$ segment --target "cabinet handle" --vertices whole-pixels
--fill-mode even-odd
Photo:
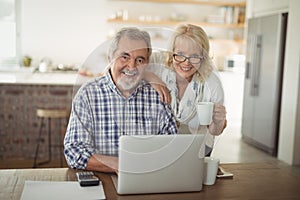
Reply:
[[[260,64],[261,46],[261,42],[262,38],[261,35],[254,35],[252,39],[251,46],[252,44],[251,51],[251,58],[252,70],[251,87],[250,94],[253,96],[257,96],[259,92],[259,80]]]
[[[248,79],[250,78],[250,64],[251,66],[250,62],[247,62],[246,65],[245,74],[245,78]]]

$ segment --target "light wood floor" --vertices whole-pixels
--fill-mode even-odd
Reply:
[[[254,162],[277,161],[277,158],[263,151],[244,142],[241,138],[241,130],[240,125],[232,125],[227,127],[224,131],[222,135],[215,137],[215,145],[211,155],[220,159],[221,163],[237,163]]]

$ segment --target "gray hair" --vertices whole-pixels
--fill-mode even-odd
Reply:
[[[125,27],[127,28],[123,28],[117,32],[115,36],[113,37],[112,41],[108,50],[108,56],[111,61],[112,59],[114,54],[118,48],[118,46],[119,42],[122,37],[126,37],[133,40],[144,40],[146,43],[148,50],[148,58],[150,57],[152,52],[151,41],[149,33],[145,31],[139,29],[135,27]]]

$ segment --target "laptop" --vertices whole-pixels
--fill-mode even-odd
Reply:
[[[157,193],[185,192],[196,191],[201,191],[202,189],[203,172],[205,143],[204,141],[205,135],[195,134],[184,134],[182,135],[167,135],[135,136],[121,136],[119,142],[119,170],[118,175],[113,175],[112,179],[118,194],[134,194]]]

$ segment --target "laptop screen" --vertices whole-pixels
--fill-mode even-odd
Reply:
[[[187,134],[185,135],[163,135],[141,136],[121,136],[120,140],[119,159],[119,168],[117,192],[121,194],[152,193],[177,192],[190,191],[200,191],[202,188],[203,166],[203,162],[205,146],[205,135],[193,135]]]

